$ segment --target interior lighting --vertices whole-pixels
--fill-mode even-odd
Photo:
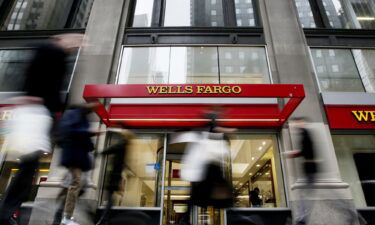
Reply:
[[[357,20],[364,21],[374,21],[375,19],[375,17],[357,17]]]
[[[255,159],[255,157],[250,158],[254,161]]]
[[[262,146],[261,145],[258,149],[260,152],[262,150]]]
[[[262,143],[263,147],[266,143],[264,140]]]
[[[260,167],[260,164],[255,165],[258,167]]]

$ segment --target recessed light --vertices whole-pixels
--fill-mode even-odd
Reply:
[[[267,172],[266,175],[269,175],[269,172]]]
[[[255,160],[255,157],[250,158],[253,160]]]
[[[47,155],[49,154],[46,152],[42,154]]]
[[[260,167],[260,164],[255,165],[258,167]]]
[[[262,143],[263,147],[266,143],[264,140]]]
[[[250,173],[249,173],[250,176],[254,174]]]
[[[260,152],[262,150],[262,146],[261,145],[258,149]]]

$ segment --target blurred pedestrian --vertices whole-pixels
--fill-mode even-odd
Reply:
[[[17,224],[11,217],[14,212],[20,208],[22,202],[26,201],[31,191],[33,180],[39,165],[39,160],[44,152],[50,152],[51,148],[49,134],[52,124],[52,119],[48,110],[43,104],[43,99],[36,97],[25,96],[23,97],[18,97],[16,104],[18,104],[12,111],[13,115],[12,118],[7,121],[7,128],[10,130],[7,136],[8,148],[8,155],[12,154],[17,155],[19,162],[19,169],[9,185],[0,205],[0,225]]]
[[[110,164],[112,166],[112,170],[109,175],[109,179],[105,188],[107,199],[107,204],[105,209],[96,225],[104,225],[108,224],[109,218],[111,218],[111,211],[113,204],[113,195],[115,192],[120,190],[120,185],[122,178],[122,173],[124,166],[126,155],[127,150],[130,145],[131,141],[134,136],[134,134],[128,130],[122,129],[124,130],[116,129],[118,130],[111,129],[113,130],[109,130],[111,137],[115,139],[117,143],[111,146],[102,152],[103,155],[111,157],[112,160]]]
[[[67,59],[69,55],[73,53],[81,46],[83,38],[83,34],[62,34],[60,35],[52,36],[48,41],[38,46],[34,56],[29,66],[26,71],[26,77],[23,90],[25,91],[27,96],[35,96],[43,99],[43,103],[51,113],[52,117],[55,119],[59,113],[61,113],[64,107],[61,97],[62,86],[66,78],[67,68]]]
[[[53,225],[60,225],[61,221],[63,217],[64,207],[65,207],[67,194],[71,183],[72,183],[72,176],[70,172],[67,172],[64,177],[62,184],[61,183],[62,188],[57,197],[57,207],[52,224]],[[87,188],[89,183],[89,176],[90,172],[84,172],[81,177],[81,181],[80,182],[81,188],[79,192],[78,197],[79,197],[85,194]]]
[[[314,184],[318,170],[318,161],[316,157],[313,139],[310,131],[306,125],[306,118],[301,117],[291,120],[291,125],[296,129],[296,133],[299,137],[298,145],[300,149],[299,150],[289,151],[284,153],[286,157],[291,158],[302,157],[303,159],[302,164],[304,175],[306,179],[307,187],[304,195],[312,195],[313,188],[312,185]],[[310,213],[306,204],[302,201],[300,213],[296,217],[296,224],[307,224],[307,218]]]
[[[262,201],[259,196],[260,191],[258,187],[254,188],[250,193],[250,200],[252,207],[261,207],[262,205]]]
[[[72,178],[72,182],[71,182],[67,192],[66,202],[64,208],[64,217],[61,223],[63,225],[75,225],[79,223],[73,222],[73,214],[78,195],[81,188],[81,179],[82,173],[91,170],[93,166],[93,161],[91,153],[94,149],[94,146],[91,137],[99,133],[90,131],[90,126],[88,116],[98,105],[95,103],[89,103],[80,105],[73,106],[66,110],[62,117],[58,127],[58,133],[57,144],[62,148],[61,165],[67,168]]]
[[[180,224],[190,224],[190,213],[194,205],[205,208],[209,207],[218,208],[227,208],[233,206],[233,188],[230,182],[224,177],[223,166],[225,159],[229,153],[229,146],[224,134],[225,133],[218,133],[227,129],[225,128],[218,127],[216,122],[217,116],[214,112],[207,116],[210,118],[209,127],[210,132],[202,132],[201,134],[202,140],[193,143],[189,143],[182,161],[181,177],[186,180],[191,182],[191,196],[188,205],[188,210],[185,215],[185,216],[180,222]]]

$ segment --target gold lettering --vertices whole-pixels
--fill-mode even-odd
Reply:
[[[148,93],[151,94],[157,94],[160,87],[156,86],[147,86]]]
[[[170,94],[174,94],[175,93],[173,89],[173,86],[168,86],[168,92],[166,93]]]
[[[214,93],[216,94],[220,93],[221,94],[222,93],[221,86],[214,86]]]
[[[212,86],[206,86],[204,93],[206,93],[210,94],[214,93],[211,87]]]
[[[222,89],[223,93],[228,94],[232,93],[231,92],[231,90],[230,86],[223,86]]]
[[[167,94],[168,92],[168,87],[166,86],[161,86],[160,89],[159,94]]]
[[[375,111],[370,111],[371,117],[371,121],[375,121]]]
[[[186,86],[185,89],[184,93],[190,94],[193,93],[193,87],[191,86]]]
[[[242,92],[242,90],[240,86],[233,86],[232,88],[232,92],[236,94],[238,94]],[[238,90],[235,90],[236,89]]]
[[[177,86],[177,93],[180,94],[185,93],[181,91],[182,86]]]
[[[352,112],[358,121],[368,121],[368,115],[369,111],[352,111]]]
[[[197,93],[202,93],[204,90],[205,86],[197,86]]]

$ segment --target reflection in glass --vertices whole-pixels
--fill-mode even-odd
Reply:
[[[221,0],[215,0],[217,1],[209,0],[167,0],[166,3],[165,15],[164,22],[164,26],[186,26],[205,27],[209,27],[224,26],[224,22],[222,2]]]
[[[347,28],[360,29],[375,29],[375,2],[367,0],[323,0],[323,2],[331,27],[336,28],[342,28],[349,29]]]
[[[86,27],[87,23],[94,0],[84,0],[74,9],[74,0],[63,0],[65,1],[57,0],[15,0],[9,9],[9,13],[3,23],[2,30],[30,30],[53,29],[62,29],[66,27],[73,28],[82,28]],[[70,12],[74,10],[74,14]]]
[[[375,197],[373,189],[373,183],[375,179],[374,169],[375,170],[374,164],[375,158],[375,139],[374,135],[333,135],[332,137],[335,150],[338,161],[341,176],[344,182],[348,183],[353,196],[354,201],[357,207],[375,206]]]
[[[33,49],[1,50],[0,48],[0,92],[17,92],[22,90],[24,84],[25,76],[25,71],[29,65],[32,59],[34,50]],[[62,90],[65,91],[68,89],[72,74],[72,72],[77,55],[75,54],[68,57],[67,62],[67,74],[64,80]]]
[[[364,85],[367,92],[375,92],[375,51],[373,50],[364,50],[354,49],[356,50],[352,50],[354,58],[356,63]]]
[[[311,49],[314,64],[316,73],[318,77],[321,90],[322,91],[353,92],[363,92],[365,91],[351,51],[347,49]]]
[[[153,6],[154,0],[137,0],[134,14],[133,22],[132,26],[135,27],[151,27],[152,17]]]
[[[311,6],[309,2],[309,0],[295,0],[295,3],[297,8],[298,14],[300,21],[302,27],[307,28],[315,28],[316,26],[311,8]]]
[[[283,188],[283,184],[279,159],[275,136],[263,136],[240,134],[230,136],[231,164],[231,173],[234,189],[235,187],[235,207],[254,207],[255,202],[252,202],[250,197],[253,190],[256,188],[260,189],[259,196],[261,202],[260,207],[281,207],[285,206],[285,196]]]
[[[171,51],[170,72],[169,83],[175,84],[182,83],[219,83],[218,76],[218,64],[217,47],[172,47]]]
[[[136,48],[124,48],[122,61],[120,70],[118,84],[161,84],[168,83],[169,66],[170,54],[170,47],[138,47]]]
[[[240,83],[257,84],[270,83],[268,66],[266,56],[265,49],[261,47],[251,47],[247,48],[233,47],[219,47],[220,74],[220,83]]]
[[[139,134],[136,138],[132,140],[131,145],[127,150],[125,160],[125,167],[122,173],[122,179],[120,183],[120,190],[114,193],[114,206],[141,207],[155,207],[160,206],[160,199],[161,181],[160,177],[163,170],[161,162],[163,161],[161,152],[163,152],[163,136],[154,134]],[[106,170],[106,174],[109,174],[111,170],[111,166],[113,165],[111,156],[109,157]],[[104,192],[102,201],[102,205],[105,205],[107,195]],[[109,182],[106,178],[104,182]]]
[[[32,50],[0,50],[0,91],[6,92],[15,91],[21,91],[24,83],[25,75],[24,77],[25,70],[28,66],[32,56]]]
[[[253,1],[257,1],[255,0],[238,0],[240,1],[235,1],[236,18],[237,22],[237,26],[256,26],[257,24],[256,17],[255,15],[256,11],[254,10]]]

